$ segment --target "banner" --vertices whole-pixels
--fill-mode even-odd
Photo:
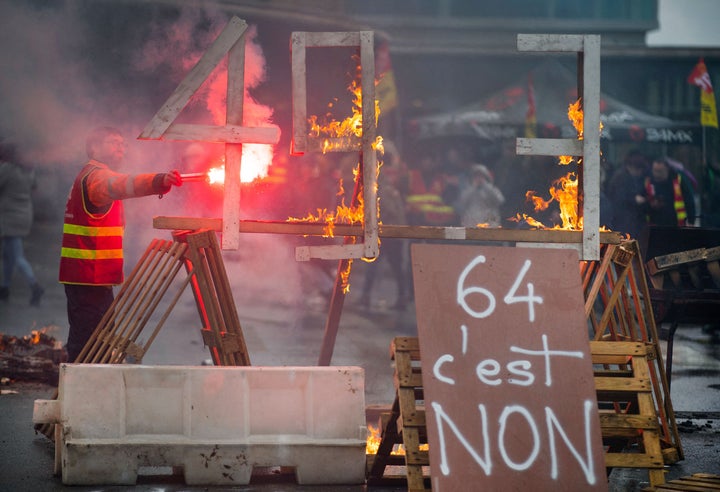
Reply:
[[[710,77],[703,59],[701,57],[688,78],[688,82],[693,85],[700,87],[701,123],[702,126],[708,126],[718,128],[718,122],[716,105],[714,93]]]

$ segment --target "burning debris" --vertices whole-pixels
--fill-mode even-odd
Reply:
[[[16,380],[40,381],[57,385],[59,370],[59,363],[67,361],[67,353],[61,342],[49,334],[59,329],[55,326],[48,326],[37,330],[32,330],[30,334],[20,337],[0,333],[0,377]]]

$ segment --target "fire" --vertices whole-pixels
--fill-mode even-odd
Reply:
[[[353,96],[352,115],[341,121],[334,120],[330,114],[326,115],[327,122],[321,123],[317,115],[311,115],[309,119],[310,129],[309,135],[316,138],[325,137],[322,146],[322,152],[325,153],[334,149],[342,147],[342,142],[338,143],[331,142],[328,138],[337,138],[362,137],[363,122],[362,115],[362,89],[361,85],[357,80],[353,80],[349,85],[348,90]],[[379,99],[375,99],[375,124],[377,124],[380,113]],[[332,107],[332,103],[328,106]]]
[[[554,200],[559,206],[561,223],[553,227],[553,229],[572,230],[583,230],[583,217],[579,215],[578,207],[579,199],[579,182],[576,173],[571,171],[566,175],[553,182],[549,189],[550,199],[546,200],[539,196],[533,191],[527,191],[526,200],[532,203],[536,212],[546,210]],[[568,117],[577,132],[577,138],[582,141],[583,137],[584,114],[581,105],[581,98],[574,103],[570,104],[568,108]],[[547,229],[549,228],[537,220],[525,214],[518,214],[509,220],[519,222],[523,221],[532,227]],[[567,165],[574,161],[574,156],[559,156],[559,165]],[[578,165],[583,164],[579,160]],[[602,123],[599,129],[602,130]]]
[[[379,428],[369,423],[368,428],[368,435],[366,445],[366,454],[377,454],[382,439],[381,437]],[[395,455],[406,455],[403,444],[396,444],[390,454]],[[428,444],[419,444],[419,451],[428,451],[429,449]]]

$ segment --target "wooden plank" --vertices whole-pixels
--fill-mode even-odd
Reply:
[[[203,83],[224,56],[244,33],[248,27],[245,21],[233,16],[220,34],[208,49],[146,126],[138,138],[143,139],[159,139],[187,104],[194,93]]]
[[[378,226],[379,236],[388,238],[484,241],[529,242],[566,243],[580,243],[582,238],[581,231],[572,231],[541,229],[526,230],[495,228],[475,228],[428,226],[382,225]],[[267,233],[322,236],[326,235],[326,227],[324,223],[310,222],[293,222],[241,220],[239,225],[240,233]],[[184,230],[210,229],[218,231],[222,230],[222,220],[214,218],[173,217],[157,216],[153,218],[153,227],[157,229]],[[362,227],[358,225],[336,224],[334,228],[335,236],[363,236]],[[600,232],[601,242],[607,244],[619,244],[623,239],[618,232]]]
[[[591,356],[600,355],[614,355],[637,356],[645,355],[651,352],[652,348],[648,346],[645,342],[623,342],[613,341],[609,342],[605,341],[590,341],[590,346]]]
[[[517,34],[517,50],[523,52],[531,51],[536,52],[581,52],[584,48],[584,36],[580,35],[552,34]]]
[[[578,156],[583,156],[583,146],[582,141],[575,139],[527,138],[516,138],[516,153],[519,155],[534,155],[557,156],[563,155]]]
[[[391,355],[394,360],[395,351],[402,351],[411,352],[411,360],[419,360],[419,342],[417,337],[395,337],[391,344]]]
[[[335,245],[309,246],[300,246],[296,247],[296,253],[295,257],[296,261],[309,261],[312,259],[335,260],[348,259],[358,259],[366,257],[363,244],[339,244]]]
[[[582,259],[589,260],[598,260],[600,256],[600,250],[598,233],[600,225],[599,217],[600,205],[600,79],[600,35],[584,35],[583,40],[583,64],[582,71],[583,87],[582,91],[583,121],[583,146],[582,183],[583,245]]]
[[[305,47],[346,47],[359,46],[361,42],[361,33],[356,31],[354,32],[308,32],[296,33],[305,35]]]
[[[606,453],[604,456],[606,468],[645,468],[649,469],[656,468],[662,468],[662,461],[660,458],[660,466],[658,463],[658,459],[645,454],[625,453]]]
[[[379,255],[378,232],[377,199],[377,152],[374,148],[377,132],[377,118],[375,102],[375,72],[374,35],[373,31],[360,31],[360,40],[361,82],[363,127],[361,161],[363,186],[364,228],[364,238],[365,258],[375,258]]]
[[[242,144],[228,143],[225,147],[225,172],[223,202],[223,224],[222,247],[228,250],[237,250],[239,246],[239,224],[240,216]],[[228,73],[226,119],[226,125],[243,125],[244,85],[245,45],[245,38],[241,37],[228,52]]]
[[[291,145],[291,154],[298,155],[303,154],[307,149],[307,89],[306,66],[306,33],[302,32],[293,32],[291,35],[291,57],[292,79],[292,111],[293,131]]]
[[[604,413],[600,412],[600,421],[603,432],[607,430],[624,429],[651,429],[656,430],[659,426],[656,418],[651,416],[628,414]]]
[[[636,392],[650,392],[652,389],[650,379],[638,378],[627,378],[605,377],[594,377],[596,391],[607,391]]]
[[[278,144],[280,137],[280,131],[279,127],[248,127],[237,125],[216,126],[210,125],[172,123],[163,136],[163,140],[202,141],[216,143],[247,143],[270,144]]]
[[[648,265],[651,275],[661,271],[696,262],[704,261],[707,257],[707,250],[703,248],[696,249],[673,253],[655,257],[650,260]]]

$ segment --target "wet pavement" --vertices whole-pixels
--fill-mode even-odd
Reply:
[[[267,236],[243,236],[240,251],[225,253],[225,261],[251,359],[252,365],[316,365],[324,329],[326,306],[323,294],[330,285],[326,273],[309,266],[294,264],[292,242],[286,238]],[[0,491],[49,490],[105,491],[124,490],[161,491],[202,490],[287,491],[317,490],[322,491],[405,490],[401,487],[325,486],[300,487],[292,482],[292,476],[278,473],[275,469],[253,479],[252,485],[233,487],[187,487],[173,477],[144,477],[141,483],[133,487],[65,487],[53,473],[53,445],[45,437],[35,434],[31,425],[33,400],[52,396],[53,387],[38,383],[14,383],[0,388]],[[333,365],[358,365],[366,370],[366,405],[390,405],[394,397],[393,370],[389,356],[390,341],[397,336],[416,334],[414,308],[411,302],[405,311],[394,310],[395,289],[383,264],[373,265],[358,263],[354,269],[332,361]],[[720,474],[720,332],[707,332],[697,326],[680,326],[675,338],[671,395],[686,459],[666,468],[668,480],[699,472]],[[50,327],[55,338],[65,341],[67,337],[64,291],[56,279],[61,227],[51,223],[38,223],[26,244],[26,254],[47,291],[39,307],[28,306],[30,291],[18,276],[14,281],[10,301],[0,304],[0,332],[20,336],[42,327]],[[147,364],[198,365],[210,358],[202,343],[193,296],[186,291],[143,361]],[[634,469],[615,469],[608,480],[612,491],[635,491],[647,486],[647,471]],[[364,272],[374,267],[382,268],[369,308],[359,304]],[[128,264],[137,258],[152,237],[170,237],[166,231],[143,230],[139,240],[127,246]],[[328,261],[327,271],[333,272],[334,265]]]

